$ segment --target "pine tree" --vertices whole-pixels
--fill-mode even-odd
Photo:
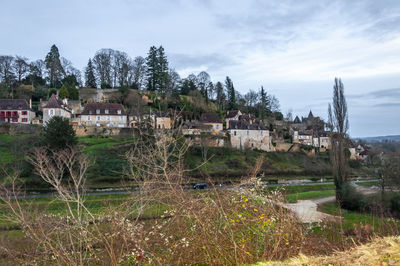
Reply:
[[[147,72],[146,70],[147,88],[150,91],[154,91],[157,89],[157,85],[158,77],[157,78],[158,70],[158,65],[157,48],[154,46],[152,46],[149,51],[148,55],[146,58]]]
[[[61,85],[61,81],[62,77],[65,73],[60,60],[60,56],[59,51],[56,45],[52,45],[50,51],[46,56],[45,60],[45,64],[48,74],[49,83],[50,87],[58,87]]]
[[[259,112],[261,120],[262,119],[264,119],[270,111],[269,104],[270,106],[269,96],[268,98],[267,94],[264,89],[262,85],[260,91],[260,105],[259,103],[260,108]]]
[[[63,84],[59,92],[59,97],[63,99],[68,98],[69,96],[68,88],[67,88],[65,84]]]
[[[225,86],[227,91],[228,99],[228,109],[231,110],[235,109],[236,107],[236,98],[235,91],[232,80],[227,76],[225,82]]]
[[[169,74],[168,73],[168,61],[163,47],[161,45],[157,50],[157,75],[158,83],[157,81],[158,88],[161,93],[165,93],[168,85]]]
[[[93,66],[92,61],[89,57],[89,59],[85,72],[85,86],[91,88],[95,88],[97,87],[96,80],[94,73],[94,69]]]

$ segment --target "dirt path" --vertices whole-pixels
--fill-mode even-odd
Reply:
[[[330,196],[332,197],[327,197],[318,199],[310,200],[300,200],[296,203],[291,203],[283,204],[284,207],[294,212],[299,219],[304,223],[309,223],[327,221],[336,221],[342,217],[335,216],[321,212],[317,210],[318,205],[336,201],[335,200],[335,196]],[[373,194],[379,192],[379,188],[375,187],[365,187],[357,185],[353,182],[352,184],[356,189],[359,192],[363,194]]]

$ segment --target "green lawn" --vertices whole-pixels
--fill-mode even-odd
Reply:
[[[335,190],[323,190],[321,191],[310,191],[297,193],[289,194],[286,195],[286,199],[287,199],[289,203],[296,203],[298,199],[299,200],[303,200],[316,199],[328,197],[336,195],[335,194]]]

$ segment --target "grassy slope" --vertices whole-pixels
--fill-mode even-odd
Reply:
[[[248,150],[242,151],[234,149],[224,148],[209,148],[207,154],[207,160],[201,168],[190,173],[191,176],[205,180],[208,177],[216,178],[223,181],[231,180],[248,174],[250,170],[254,167],[256,161],[261,155],[264,159],[261,171],[264,175],[263,180],[277,180],[282,178],[289,179],[291,178],[302,179],[320,178],[330,176],[329,159],[329,155],[326,153],[319,154],[315,157],[311,158],[301,153],[270,153],[254,150]],[[125,163],[124,154],[129,148],[131,143],[135,141],[135,138],[124,137],[79,137],[79,144],[83,146],[83,151],[90,155],[95,162],[93,167],[89,170],[88,179],[88,184],[93,187],[120,186],[121,176],[124,171]],[[25,158],[24,152],[28,151],[30,147],[34,144],[38,137],[26,135],[20,136],[0,135],[0,165],[15,165],[15,162],[23,162]],[[187,168],[194,169],[203,163],[202,150],[198,147],[192,147],[184,160]],[[41,184],[38,179],[32,175],[32,169],[25,165],[16,167],[25,171],[22,175],[32,186]],[[21,144],[26,148],[20,149]]]

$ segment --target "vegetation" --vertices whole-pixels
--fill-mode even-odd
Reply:
[[[59,150],[67,148],[69,146],[74,146],[77,142],[75,132],[70,124],[68,119],[58,116],[54,116],[48,121],[43,130],[44,142],[50,149],[55,150]]]

